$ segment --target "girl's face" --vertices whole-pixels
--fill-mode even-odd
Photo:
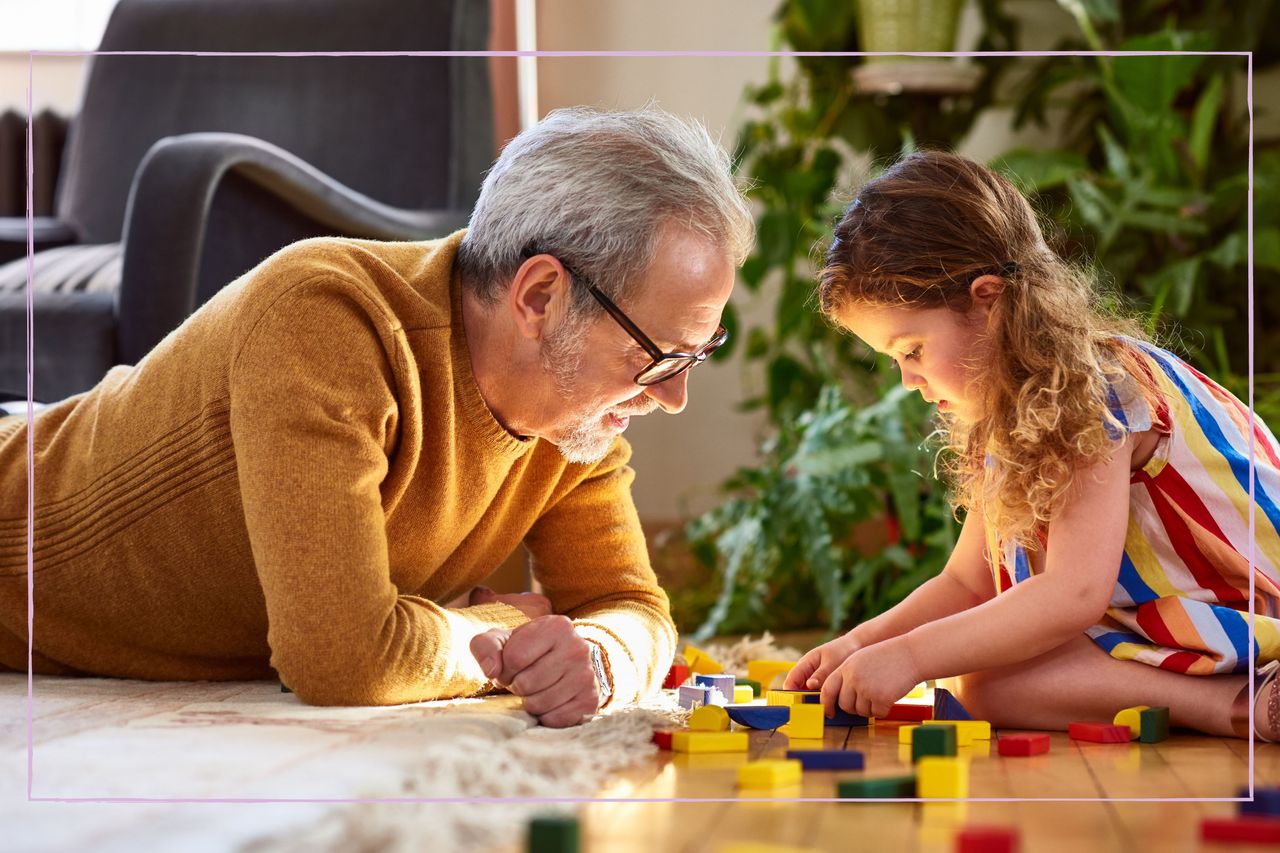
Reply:
[[[978,420],[980,364],[985,363],[988,350],[987,339],[983,332],[988,309],[980,303],[967,315],[945,308],[925,308],[851,303],[836,314],[837,321],[876,351],[892,357],[901,373],[904,387],[919,391],[926,401],[936,403],[940,411],[951,414],[966,422]]]

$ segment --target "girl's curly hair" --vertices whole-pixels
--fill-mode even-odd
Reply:
[[[1047,244],[1030,203],[1007,179],[964,156],[925,150],[905,157],[863,187],[837,224],[819,279],[818,294],[823,312],[832,319],[863,304],[947,308],[970,318],[972,281],[985,274],[999,275],[1005,284],[992,305],[984,333],[989,336],[989,363],[975,364],[982,417],[971,424],[941,414],[946,449],[941,466],[953,485],[953,505],[982,512],[1003,539],[1038,548],[1038,536],[1062,503],[1079,470],[1107,458],[1116,446],[1110,431],[1123,429],[1108,407],[1107,385],[1131,375],[1154,413],[1159,393],[1134,351],[1117,336],[1143,337],[1138,325],[1109,308],[1088,272],[1064,261]]]

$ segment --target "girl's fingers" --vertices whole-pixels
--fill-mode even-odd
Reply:
[[[821,703],[824,709],[824,717],[834,717],[836,707],[839,701],[842,684],[842,677],[840,671],[836,670],[829,675],[824,682],[821,689]]]
[[[808,682],[816,664],[813,650],[802,657],[798,663],[788,673],[784,682],[784,689],[793,690],[800,689]]]

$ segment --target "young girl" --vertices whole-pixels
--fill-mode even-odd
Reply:
[[[1000,726],[1062,730],[1072,720],[1109,720],[1118,710],[1138,704],[1169,707],[1171,723],[1213,734],[1247,736],[1251,704],[1259,740],[1280,739],[1280,534],[1280,450],[1271,432],[1234,397],[1174,355],[1140,339],[1137,328],[1101,310],[1088,278],[1047,247],[1029,203],[1007,180],[961,156],[929,151],[908,156],[862,189],[837,226],[818,285],[823,312],[898,365],[903,383],[937,404],[948,441],[955,503],[968,511],[957,544],[943,571],[892,609],[806,654],[787,678],[788,689],[821,689],[824,705],[867,715],[882,714],[921,680],[944,678],[972,714]],[[1250,544],[1249,456],[1254,462],[1256,539]],[[1252,696],[1247,683],[1250,666],[1259,667]],[[1254,645],[1248,643],[1248,611],[1254,612]]]

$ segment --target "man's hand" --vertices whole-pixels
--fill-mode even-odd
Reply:
[[[821,695],[825,715],[832,716],[837,705],[846,711],[864,716],[884,716],[892,705],[908,693],[920,680],[916,663],[904,635],[857,649],[832,672],[823,685]]]
[[[591,662],[589,643],[575,632],[571,620],[562,615],[544,615],[512,630],[492,629],[473,638],[470,645],[471,651],[487,676],[522,698],[524,710],[537,717],[542,725],[550,727],[566,727],[578,724],[599,709],[602,697]]]
[[[862,645],[854,638],[850,632],[811,650],[803,656],[787,675],[784,688],[790,690],[816,690],[821,688],[830,674]]]
[[[552,605],[548,598],[540,594],[529,592],[498,594],[488,587],[478,586],[471,591],[468,602],[468,606],[497,602],[503,603],[519,609],[531,620],[552,614]]]

